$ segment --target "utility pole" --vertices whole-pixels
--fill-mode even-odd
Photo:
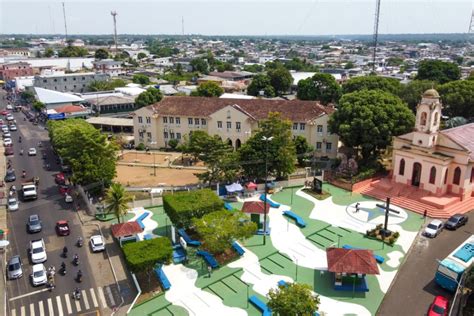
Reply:
[[[67,28],[66,13],[65,8],[65,4],[66,3],[62,2],[63,14],[64,19],[65,35],[65,40],[67,44],[68,38],[67,40],[68,35]]]
[[[468,31],[468,43],[472,45],[472,40],[474,36],[474,10],[473,8],[471,16],[470,23]]]
[[[182,35],[183,37],[185,33],[184,32],[184,16],[182,16]]]
[[[376,0],[375,20],[374,25],[373,44],[373,56],[372,60],[373,62],[372,71],[375,72],[376,66],[376,54],[378,42],[378,34],[379,22],[380,8],[380,4],[381,0]]]
[[[111,11],[111,15],[113,16],[114,30],[114,37],[115,51],[116,55],[118,53],[117,36],[116,20],[117,12],[115,11]]]

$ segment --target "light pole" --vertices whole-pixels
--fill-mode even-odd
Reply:
[[[156,157],[154,153],[152,153],[153,155],[153,170],[154,172],[153,174],[156,178],[156,160],[155,162]],[[155,141],[148,143],[151,145],[155,145],[158,143]]]
[[[273,138],[273,136],[269,137],[263,136],[262,139],[265,143],[266,144],[265,149],[265,175],[264,196],[264,209],[263,240],[263,245],[267,244],[266,243],[266,238],[267,218],[267,195],[268,187],[267,189],[268,175],[268,144]]]

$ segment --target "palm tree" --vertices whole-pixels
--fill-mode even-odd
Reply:
[[[132,196],[127,192],[126,192],[124,187],[119,183],[113,183],[107,191],[105,202],[107,205],[106,209],[108,213],[114,213],[119,223],[123,220],[124,215],[126,214],[129,207],[128,205],[132,200]]]

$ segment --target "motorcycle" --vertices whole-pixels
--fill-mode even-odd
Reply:
[[[63,250],[62,256],[65,258],[67,258],[67,255],[68,251],[67,247],[64,247]]]
[[[26,176],[26,171],[23,170],[22,174],[22,178],[25,178]]]
[[[78,247],[82,247],[83,245],[83,238],[82,237],[78,237],[77,241],[77,245]]]
[[[73,293],[73,298],[76,300],[80,300],[81,298],[81,292],[79,288],[76,288]]]
[[[61,265],[61,273],[62,275],[66,275],[67,272],[65,263],[63,262]]]
[[[82,282],[82,274],[81,270],[79,270],[76,277],[76,281],[78,282]]]
[[[76,254],[73,259],[73,264],[76,266],[80,265],[79,264],[79,258],[77,254]]]

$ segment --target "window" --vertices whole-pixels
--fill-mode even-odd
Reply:
[[[206,120],[205,119],[201,119],[201,125],[206,125]]]
[[[241,123],[239,122],[234,123],[236,124],[236,129],[239,130],[241,129]]]
[[[167,139],[168,139],[168,132],[164,132],[164,138]]]
[[[147,124],[151,124],[151,117],[146,116],[148,117],[146,117],[146,122]]]
[[[317,132],[319,133],[323,133],[323,125],[317,125]]]
[[[293,130],[297,130],[298,128],[298,123],[293,123]]]
[[[175,138],[175,133],[174,132],[170,132],[170,138],[173,139]]]
[[[168,117],[163,117],[163,123],[166,124],[168,123]]]
[[[82,77],[82,81],[85,81],[85,77]]]
[[[63,81],[66,82],[67,80],[67,78],[64,78]]]
[[[143,123],[143,117],[139,116],[138,119],[138,123]]]
[[[46,83],[48,81],[45,79],[44,78],[43,83]]]
[[[332,149],[332,143],[331,142],[327,142],[326,145],[326,149],[327,151],[331,151]]]
[[[432,166],[430,171],[430,175],[429,182],[431,184],[435,184],[436,178],[436,167]]]
[[[447,183],[448,173],[448,169],[446,169],[445,175],[444,177],[444,181],[443,181],[445,185]]]
[[[176,133],[176,137],[179,141],[181,138],[181,133]]]
[[[436,112],[434,116],[434,120],[433,125],[436,126],[438,124],[439,114]]]
[[[192,118],[188,118],[188,125],[193,125],[193,119]]]
[[[422,112],[421,114],[420,123],[421,126],[425,126],[427,121],[427,114],[426,112]]]
[[[200,119],[199,118],[195,118],[194,120],[194,124],[196,125],[200,125]]]
[[[221,129],[222,127],[222,121],[217,121],[217,128]]]
[[[300,123],[300,130],[305,130],[305,123]]]
[[[405,160],[402,158],[399,165],[399,175],[403,175],[402,176],[404,175],[405,165]]]
[[[54,82],[57,82],[57,79],[54,79]]]
[[[456,167],[455,172],[454,170],[453,180],[453,184],[458,185],[460,184],[461,172],[461,171],[460,167]]]
[[[321,150],[322,148],[322,143],[321,142],[317,142],[316,144],[316,148],[317,150]]]
[[[152,137],[152,136],[151,132],[147,132],[147,136],[150,140]]]
[[[228,121],[227,120],[226,125],[227,129],[231,129],[232,127],[232,123]]]
[[[474,181],[474,167],[472,167],[471,170],[470,183],[473,183]]]
[[[180,125],[180,119],[181,118],[177,117],[175,119],[176,124],[179,125]]]
[[[174,118],[173,117],[169,117],[169,122],[170,124],[174,124]]]
[[[139,132],[139,138],[143,138],[144,136],[144,132]]]
[[[76,77],[73,77],[73,81],[76,81]]]

